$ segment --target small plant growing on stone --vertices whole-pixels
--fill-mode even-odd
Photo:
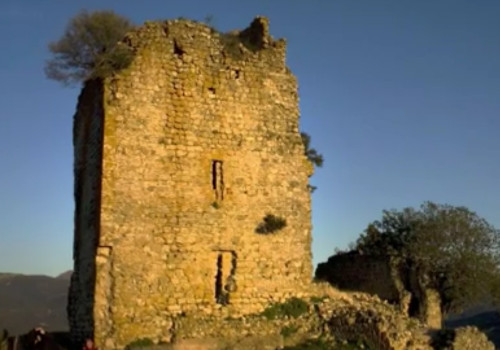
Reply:
[[[271,305],[262,312],[262,316],[269,320],[286,317],[296,318],[308,312],[309,306],[307,302],[299,298],[292,298],[283,303],[276,303]]]
[[[294,326],[285,326],[281,329],[280,333],[284,338],[288,338],[294,334],[297,333],[298,329],[298,327]]]
[[[150,347],[154,344],[152,340],[148,338],[141,338],[136,340],[135,340],[128,344],[125,348],[127,350],[138,349],[143,348]]]
[[[317,149],[311,148],[311,139],[310,135],[304,132],[301,132],[300,134],[304,148],[304,154],[314,167],[322,167],[323,165],[324,160],[322,154],[318,153]],[[310,192],[313,193],[317,188],[316,186],[307,184],[307,186]]]
[[[322,167],[324,161],[323,158],[322,154],[318,153],[316,149],[312,148],[311,147],[311,139],[310,135],[304,132],[301,132],[301,138],[304,145],[304,154],[307,158],[313,165],[318,167]]]
[[[203,20],[204,23],[209,26],[212,27],[214,26],[214,16],[211,14],[209,14],[205,16]]]
[[[263,219],[263,220],[257,227],[255,231],[256,233],[263,234],[270,234],[280,230],[287,226],[286,219],[276,216],[272,214],[267,214]]]
[[[325,296],[320,297],[316,296],[312,296],[314,297],[310,297],[312,298],[310,299],[313,304],[317,304],[322,302],[326,299],[328,298]]]

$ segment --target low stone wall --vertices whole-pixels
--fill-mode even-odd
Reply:
[[[346,253],[332,256],[326,262],[318,264],[315,274],[318,279],[325,281],[342,290],[358,291],[377,295],[381,298],[390,302],[397,303],[401,300],[404,287],[400,280],[396,278],[398,274],[395,268],[396,262],[388,256],[376,256],[362,255],[355,253]]]
[[[399,307],[399,310],[408,315],[417,318],[431,328],[436,329],[441,328],[442,318],[440,307],[440,297],[437,291],[428,287],[421,277],[417,269],[410,268],[407,263],[396,257],[387,255],[382,256],[366,255],[353,251],[332,256],[324,263],[319,263],[315,274],[317,279],[325,281],[342,290],[362,292],[375,295]]]

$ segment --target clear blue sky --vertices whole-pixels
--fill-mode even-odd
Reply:
[[[325,156],[325,164],[311,180],[319,189],[313,194],[313,251],[315,263],[325,260],[337,247],[344,248],[360,234],[369,222],[379,218],[383,209],[417,206],[425,200],[467,206],[500,229],[500,0],[254,0],[250,1],[160,0],[1,0],[0,5],[0,194],[0,271],[55,275],[72,267],[71,253],[73,233],[72,120],[79,88],[64,88],[44,77],[43,66],[48,56],[47,43],[60,37],[68,20],[80,10],[112,9],[140,24],[147,20],[185,17],[200,20],[213,14],[215,26],[222,31],[246,27],[255,15],[269,16],[272,36],[288,39],[288,64],[298,78],[300,89],[301,127],[312,135],[313,145]]]

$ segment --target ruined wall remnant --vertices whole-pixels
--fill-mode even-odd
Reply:
[[[442,318],[440,307],[440,297],[437,291],[428,287],[416,269],[408,267],[404,261],[393,256],[384,256],[364,255],[354,251],[346,253],[338,254],[329,258],[327,262],[318,264],[315,274],[317,279],[326,281],[342,290],[358,291],[378,296],[382,299],[399,306],[400,310],[404,313],[417,318],[431,328],[437,329],[441,328]]]
[[[397,264],[386,256],[376,256],[362,255],[350,252],[351,253],[340,254],[330,257],[327,262],[318,264],[315,274],[318,279],[328,282],[342,290],[358,291],[378,295],[379,297],[392,303],[398,303],[403,298],[404,288],[402,281],[398,278],[394,278],[393,275],[398,276],[397,268]]]
[[[167,341],[171,338],[172,318],[182,313],[227,314],[246,314],[262,310],[269,302],[282,300],[301,293],[309,284],[312,273],[310,242],[310,195],[307,185],[312,169],[305,156],[298,125],[299,120],[297,82],[285,65],[285,40],[275,40],[270,36],[267,18],[257,18],[247,30],[222,35],[203,24],[184,20],[148,23],[126,37],[137,53],[130,67],[111,78],[87,83],[81,95],[75,117],[75,270],[71,287],[69,313],[72,334],[77,339],[93,335],[99,347],[119,348],[140,337]],[[287,227],[268,235],[255,234],[256,227],[268,213],[286,219]]]

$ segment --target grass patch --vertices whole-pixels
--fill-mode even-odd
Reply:
[[[287,301],[283,303],[272,304],[261,313],[266,319],[271,320],[285,317],[296,318],[308,312],[309,306],[307,302],[301,299],[297,298],[292,298]]]
[[[298,329],[298,327],[294,326],[286,326],[281,329],[280,334],[285,338],[287,338],[291,336],[296,333],[297,333]]]
[[[150,347],[155,344],[154,343],[151,339],[147,338],[142,338],[135,340],[128,344],[125,348],[127,350]]]
[[[320,297],[316,296],[314,296],[310,298],[310,300],[313,304],[317,304],[322,302],[326,299],[328,298],[325,296]]]

